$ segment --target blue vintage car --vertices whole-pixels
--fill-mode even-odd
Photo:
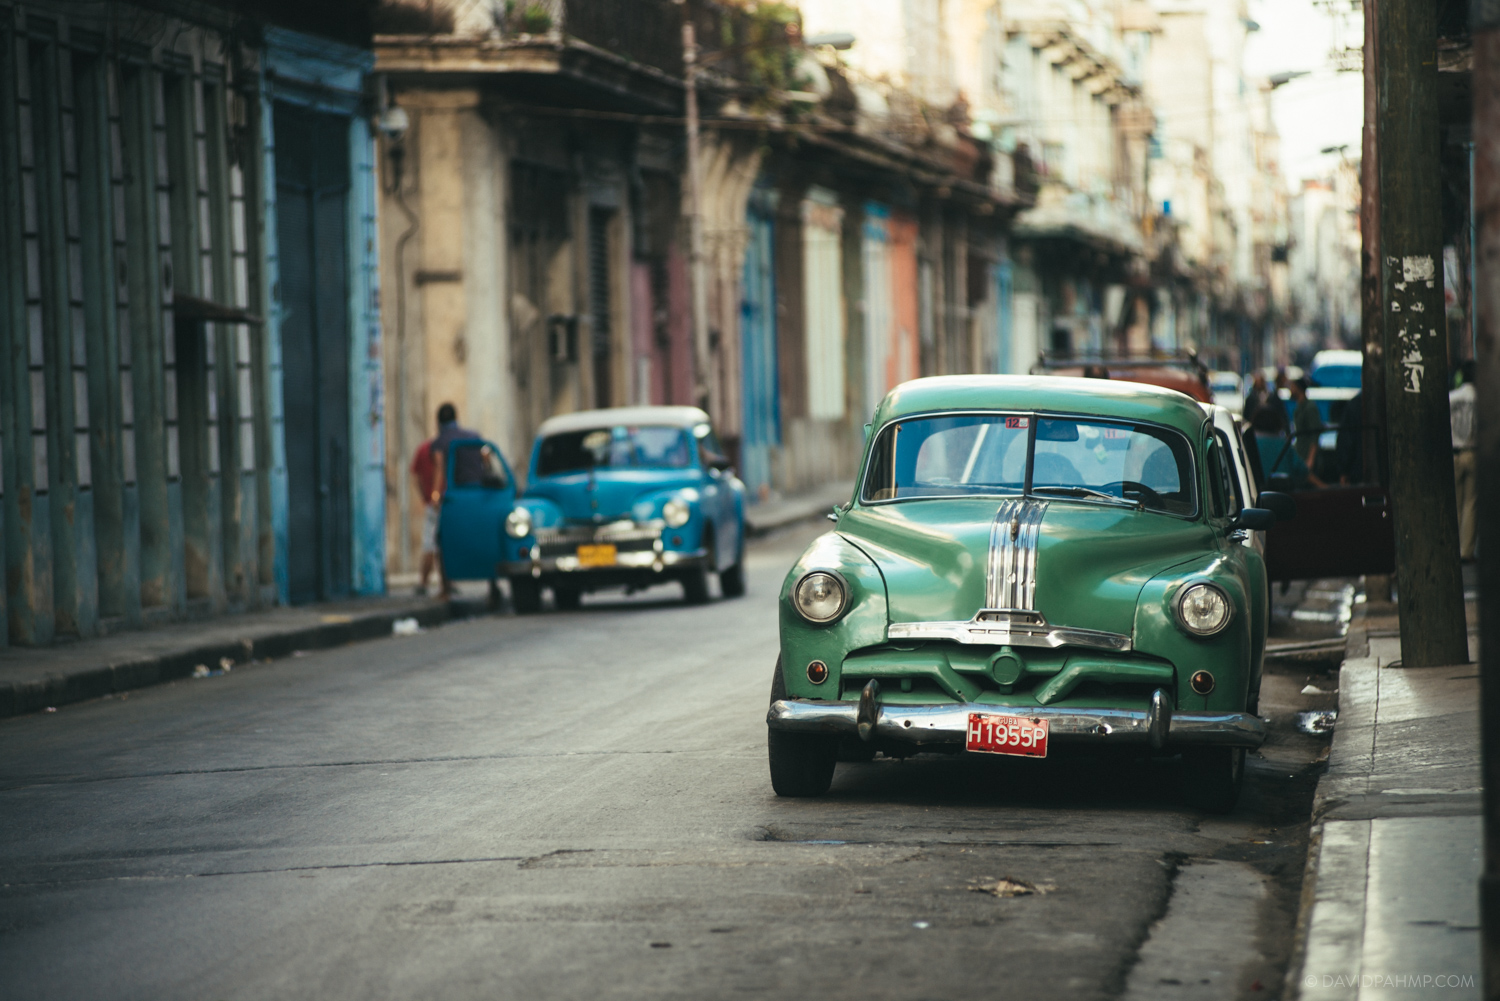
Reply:
[[[744,594],[744,486],[734,474],[704,410],[681,405],[603,409],[558,416],[543,423],[532,451],[526,491],[504,525],[508,537],[520,544],[524,557],[506,565],[516,612],[527,613],[540,610],[542,588],[551,588],[557,608],[575,608],[584,592],[620,587],[630,591],[673,580],[680,582],[689,604],[709,600],[709,574],[717,574],[725,598]]]
[[[525,543],[509,536],[503,528],[515,506],[517,495],[516,481],[498,446],[478,438],[454,440],[446,450],[445,485],[437,538],[447,580],[484,580],[490,582],[492,603],[497,597],[496,581],[505,568],[526,557]]]

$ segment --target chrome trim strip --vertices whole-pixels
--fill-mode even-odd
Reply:
[[[1041,614],[1023,609],[990,608],[982,610],[968,621],[894,622],[888,625],[887,635],[889,641],[942,640],[972,645],[1006,645],[1051,648],[1074,646],[1124,653],[1133,649],[1130,635],[1098,630],[1048,625]]]
[[[1266,723],[1249,713],[1185,711],[1158,718],[1158,725],[1165,731],[1161,745],[1152,743],[1153,720],[1150,711],[1100,708],[1020,707],[973,703],[932,706],[907,706],[884,703],[872,724],[873,737],[917,744],[964,743],[969,713],[980,712],[1047,718],[1051,737],[1065,743],[1142,743],[1152,746],[1205,745],[1259,747],[1266,737]],[[770,705],[766,724],[775,729],[855,735],[859,733],[860,705],[851,702],[779,700]]]
[[[1036,559],[1041,525],[1048,502],[1029,498],[1018,498],[1006,501],[1000,505],[992,522],[986,584],[986,604],[989,609],[1016,609],[1029,610],[1034,608]]]
[[[706,549],[690,551],[647,551],[618,553],[615,564],[603,567],[581,567],[576,555],[549,557],[533,556],[529,562],[516,562],[499,564],[498,571],[504,575],[527,574],[538,576],[544,573],[579,573],[586,574],[597,571],[636,570],[661,571],[667,568],[679,568],[705,562],[708,554]]]

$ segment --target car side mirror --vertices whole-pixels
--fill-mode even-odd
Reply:
[[[1272,511],[1278,522],[1289,521],[1295,517],[1297,508],[1295,498],[1286,493],[1268,490],[1260,493],[1257,500],[1257,507]]]
[[[1277,520],[1276,514],[1271,510],[1263,508],[1243,508],[1233,520],[1230,525],[1231,530],[1267,530],[1273,527]]]

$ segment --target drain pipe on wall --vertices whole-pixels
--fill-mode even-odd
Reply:
[[[390,103],[385,77],[378,78],[379,107],[378,126],[386,137],[391,168],[391,183],[388,190],[407,221],[407,227],[397,239],[394,250],[395,281],[396,375],[395,407],[397,453],[402,467],[397,497],[399,524],[398,538],[401,570],[409,571],[415,567],[410,550],[410,490],[405,483],[405,465],[411,450],[406,409],[406,349],[406,292],[405,248],[420,226],[419,217],[406,202],[404,188],[404,167],[410,120],[405,109]]]

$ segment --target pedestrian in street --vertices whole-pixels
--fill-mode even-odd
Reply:
[[[1476,556],[1477,538],[1477,484],[1475,462],[1476,424],[1475,361],[1469,360],[1463,363],[1458,373],[1459,385],[1449,393],[1451,431],[1461,559],[1465,562],[1472,562]]]
[[[453,442],[481,438],[477,432],[460,426],[457,422],[456,408],[450,403],[443,403],[437,411],[438,435],[432,440],[431,447],[436,472],[433,501],[435,507],[440,507],[447,488],[448,454]],[[480,482],[483,474],[483,460],[477,448],[459,450],[453,461],[453,484],[466,485]],[[446,600],[454,595],[451,584],[444,571],[442,598]]]
[[[1301,489],[1307,486],[1321,487],[1325,484],[1311,471],[1296,450],[1287,434],[1287,420],[1283,408],[1276,406],[1264,406],[1256,413],[1253,423],[1258,451],[1264,476],[1268,485],[1271,475],[1282,474],[1289,476],[1291,489]]]
[[[1290,382],[1289,391],[1294,405],[1292,416],[1295,449],[1302,461],[1309,470],[1314,469],[1318,448],[1318,440],[1323,427],[1321,415],[1316,404],[1308,398],[1307,392],[1309,385],[1307,378],[1299,378]]]
[[[1251,386],[1242,407],[1242,419],[1247,425],[1253,422],[1256,413],[1271,399],[1272,393],[1268,386],[1263,372],[1257,370],[1253,375]]]
[[[433,439],[428,439],[419,445],[413,457],[410,469],[423,505],[423,515],[420,548],[420,579],[415,593],[419,595],[426,595],[430,576],[436,564],[443,583],[443,592],[447,593],[449,589],[438,558],[437,537],[439,510],[436,500],[436,466],[432,451]]]

